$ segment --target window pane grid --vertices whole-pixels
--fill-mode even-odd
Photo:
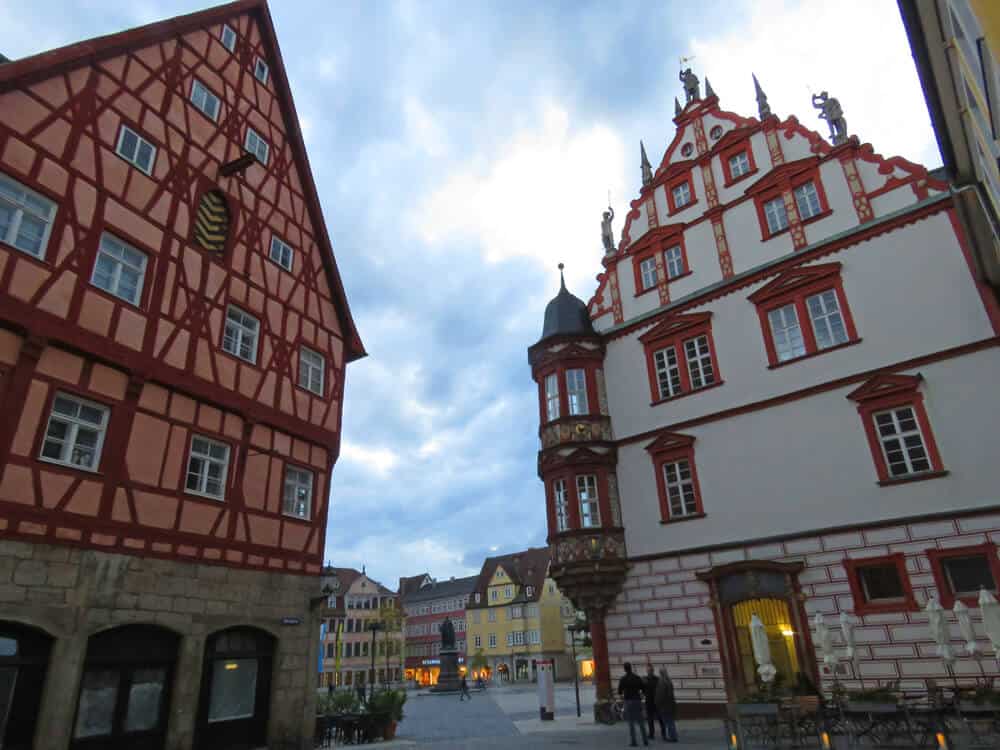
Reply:
[[[776,233],[788,228],[789,224],[786,209],[784,203],[783,198],[779,197],[768,201],[763,204],[766,219],[769,231],[772,234]]]
[[[300,386],[319,395],[323,395],[325,370],[325,360],[322,355],[303,346],[300,350]]]
[[[229,25],[223,25],[221,35],[222,44],[231,52],[234,50],[237,38],[234,30]]]
[[[929,471],[931,466],[919,427],[912,407],[906,407],[875,413],[874,420],[887,464],[888,472],[891,477],[905,476]]]
[[[191,100],[192,104],[204,114],[214,121],[217,120],[220,106],[220,99],[199,81],[195,80],[192,87]]]
[[[682,460],[664,464],[663,469],[667,492],[671,518],[689,516],[697,513],[697,506],[696,495],[689,461]]]
[[[103,234],[100,241],[98,254],[91,281],[94,285],[134,305],[138,305],[143,283],[147,259],[144,254],[108,234]]]
[[[127,126],[123,124],[117,148],[117,153],[129,162],[148,175],[152,173],[156,150],[152,144]]]
[[[570,415],[580,415],[587,414],[589,410],[587,397],[585,371],[582,369],[572,369],[566,371],[567,389]]]
[[[680,246],[674,246],[669,248],[665,252],[666,268],[668,278],[676,278],[684,273],[684,268],[683,255]]]
[[[715,382],[714,370],[707,335],[702,335],[684,342],[685,352],[692,389],[702,388]]]
[[[746,152],[742,152],[730,157],[728,161],[730,173],[731,177],[735,178],[747,174],[750,170],[749,160]]]
[[[681,391],[680,369],[678,364],[676,350],[673,346],[654,352],[654,362],[656,369],[660,398],[666,398],[678,395]]]
[[[597,480],[595,475],[581,475],[576,478],[578,499],[580,504],[580,510],[581,528],[600,527],[600,516],[597,489]]]
[[[647,258],[641,262],[640,267],[641,282],[643,290],[650,289],[656,285],[658,279],[655,258]]]
[[[0,240],[39,259],[43,256],[55,211],[55,203],[35,194],[14,181],[0,174]]]
[[[287,515],[305,519],[310,519],[313,482],[313,473],[307,470],[291,467],[287,467],[284,485],[283,512]]]
[[[287,243],[276,237],[272,237],[269,254],[271,259],[287,270],[292,270],[293,249]]]
[[[675,207],[680,208],[691,202],[691,194],[689,185],[686,182],[676,186],[672,190],[672,194]]]
[[[553,482],[553,490],[555,502],[555,510],[557,525],[557,531],[566,531],[569,527],[567,502],[565,481],[560,479]]]
[[[817,215],[821,213],[821,206],[818,194],[814,183],[811,181],[800,186],[794,190],[794,195],[800,218],[804,220]]]
[[[255,362],[257,338],[259,323],[255,318],[234,307],[230,307],[227,312],[227,316],[223,340],[223,349],[229,353],[251,362]]]
[[[806,350],[795,305],[793,303],[768,312],[768,319],[776,354],[778,361],[786,361],[805,354]]]
[[[228,465],[229,451],[228,445],[200,436],[194,436],[192,440],[187,472],[185,487],[188,492],[208,496],[219,499],[223,498]]]
[[[823,349],[847,342],[848,337],[835,291],[831,289],[807,298],[806,302],[816,339],[817,347]]]
[[[63,394],[58,394],[54,400],[46,431],[41,454],[43,460],[95,471],[98,467],[108,416],[108,408]]]
[[[265,165],[268,163],[269,149],[268,143],[255,131],[251,128],[248,128],[245,143],[246,150],[255,155],[258,161]]]
[[[551,374],[545,377],[546,409],[548,421],[556,420],[560,415],[560,409],[558,383],[558,376],[555,374]]]

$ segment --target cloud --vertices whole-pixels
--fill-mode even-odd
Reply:
[[[461,163],[427,197],[409,217],[412,228],[426,245],[433,247],[449,242],[473,242],[482,249],[486,262],[495,263],[515,257],[528,257],[553,270],[559,261],[567,264],[567,276],[589,289],[601,255],[600,218],[610,191],[622,217],[626,188],[625,146],[615,130],[602,122],[591,122],[582,127],[572,127],[570,111],[557,101],[541,102],[531,127],[521,129],[494,154],[475,154],[469,164]]]
[[[724,109],[755,116],[757,109],[750,72],[756,72],[773,112],[783,118],[793,113],[805,125],[828,136],[827,123],[817,118],[810,95],[825,90],[841,101],[850,133],[873,145],[877,153],[900,155],[933,168],[941,164],[927,109],[896,3],[865,0],[819,1],[757,0],[744,6],[746,21],[717,34],[695,33],[689,43],[695,58],[690,64],[703,81],[708,75]],[[676,78],[673,67],[667,69]]]
[[[391,448],[367,446],[344,440],[341,445],[341,461],[358,467],[367,472],[372,472],[378,475],[385,476],[396,467],[399,461],[399,457]]]

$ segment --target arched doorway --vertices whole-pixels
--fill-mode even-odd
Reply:
[[[160,627],[147,625],[117,627],[92,636],[88,642],[73,728],[72,750],[109,750],[113,748],[132,750],[159,750],[164,746],[169,712],[170,694],[179,638],[175,633]]]
[[[42,631],[16,623],[0,622],[0,747],[4,750],[28,750],[32,747],[39,707],[53,639]]]
[[[783,563],[768,561],[756,561],[723,565],[697,575],[709,584],[713,604],[728,695],[732,700],[757,688],[757,671],[752,649],[749,624],[754,613],[761,619],[768,636],[772,662],[777,671],[776,681],[789,687],[804,679],[815,685],[818,679],[815,658],[798,582],[798,574],[803,567],[801,563]]]
[[[272,664],[276,638],[265,632],[251,627],[238,627],[216,633],[209,637],[206,643],[198,721],[197,747],[215,750],[235,750],[260,747],[266,743],[270,703]]]

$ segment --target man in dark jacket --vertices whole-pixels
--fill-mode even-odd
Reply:
[[[655,722],[659,721],[662,736],[665,741],[667,737],[666,729],[663,718],[659,713],[655,700],[659,680],[651,663],[647,667],[647,675],[644,681],[644,693],[646,713],[649,729],[649,738],[656,738]]]
[[[649,745],[642,716],[642,702],[644,690],[643,680],[637,675],[633,673],[631,664],[626,662],[623,666],[626,674],[619,680],[618,691],[624,701],[624,714],[629,726],[630,738],[630,746],[637,747],[635,728],[638,724],[644,745]]]

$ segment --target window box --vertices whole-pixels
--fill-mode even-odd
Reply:
[[[757,306],[770,368],[774,368],[859,341],[850,310],[843,290],[840,263],[830,263],[797,268],[784,272],[747,298]]]
[[[710,324],[711,312],[685,315],[673,315],[639,338],[645,349],[652,400],[655,403],[700,390],[720,383],[721,379]]]
[[[951,609],[957,599],[971,607],[977,607],[980,587],[984,588],[994,594],[998,594],[998,582],[1000,582],[1000,561],[997,554],[997,546],[991,542],[973,546],[944,549],[928,549],[927,553],[938,590],[942,606],[946,609]]]
[[[666,191],[668,202],[668,215],[674,215],[694,205],[698,202],[694,187],[692,178],[690,173],[687,174],[668,183]]]
[[[857,402],[880,484],[896,483],[902,480],[912,481],[942,476],[944,470],[919,389],[921,376],[882,374],[874,377],[847,395],[848,399]]]
[[[899,553],[891,555],[868,558],[848,558],[843,562],[851,589],[854,602],[854,613],[858,615],[878,613],[915,611],[919,608],[916,602],[906,567],[904,554]]]
[[[134,306],[139,306],[144,287],[147,258],[145,254],[107,233],[103,233],[100,239],[98,252],[91,278],[91,284]]]
[[[44,258],[56,211],[56,203],[4,175],[0,174],[0,241],[13,247],[20,251],[40,260]]]
[[[53,399],[39,458],[43,461],[93,472],[98,470],[107,429],[110,411],[106,406],[63,392],[57,392]]]
[[[116,149],[117,154],[147,175],[152,175],[156,156],[156,147],[150,142],[126,125],[122,125],[120,131]]]
[[[694,437],[673,433],[665,433],[645,447],[651,456],[655,472],[661,512],[661,523],[667,523],[704,517],[704,513],[694,457]]]

